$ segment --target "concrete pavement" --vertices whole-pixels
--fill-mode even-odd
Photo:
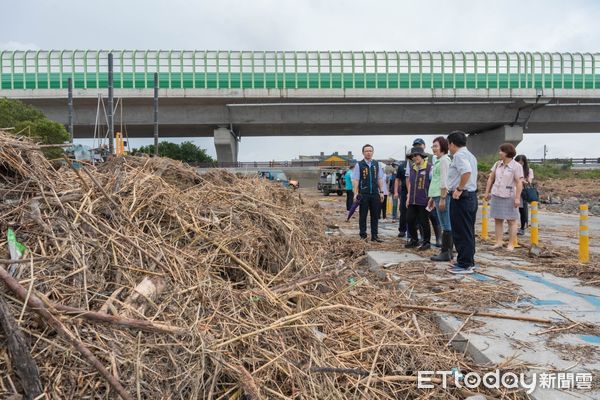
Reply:
[[[481,268],[477,273],[469,276],[455,277],[445,271],[447,263],[434,263],[414,252],[405,251],[402,247],[403,241],[397,237],[397,224],[385,219],[380,224],[380,236],[386,240],[386,248],[397,241],[398,245],[392,247],[393,251],[367,251],[369,267],[381,277],[388,277],[397,282],[400,289],[411,288],[412,296],[449,308],[462,308],[461,304],[450,304],[430,292],[423,293],[413,288],[414,279],[428,279],[432,281],[455,278],[459,289],[462,282],[483,282],[501,287],[515,285],[519,300],[515,303],[501,303],[494,307],[477,308],[482,311],[511,315],[523,315],[547,319],[563,323],[559,328],[531,322],[474,316],[469,319],[476,324],[474,328],[462,331],[466,316],[437,313],[435,319],[441,329],[449,338],[454,336],[451,344],[459,351],[465,351],[478,363],[489,365],[500,365],[509,362],[517,362],[527,366],[528,377],[538,379],[538,387],[530,397],[537,399],[600,399],[599,389],[587,390],[573,378],[571,382],[563,382],[564,389],[540,383],[539,379],[553,373],[582,374],[576,376],[592,376],[594,381],[600,380],[600,288],[586,285],[576,278],[562,278],[547,272],[532,272],[525,269],[531,262],[516,255],[496,254],[480,249],[475,257]],[[541,242],[571,248],[578,247],[578,215],[557,214],[540,212]],[[395,272],[416,262],[431,263],[424,275],[413,278]],[[357,219],[341,227],[340,232],[344,235],[357,235]],[[592,235],[600,230],[600,217],[590,217],[589,224]],[[577,329],[577,324],[589,324],[587,329]],[[592,238],[592,251],[600,251]],[[564,329],[569,325],[576,325],[570,329]]]

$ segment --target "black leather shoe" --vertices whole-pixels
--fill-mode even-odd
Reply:
[[[440,254],[430,257],[430,260],[433,261],[439,262],[446,261],[452,261],[452,257],[449,251],[441,251]]]
[[[412,241],[412,240],[406,244],[405,245],[404,247],[407,248],[417,248],[418,246],[418,242],[416,241]]]
[[[425,250],[429,250],[431,248],[431,244],[429,243],[424,243],[420,245],[417,250],[421,251]]]
[[[375,237],[371,239],[371,241],[381,243],[383,242],[383,240],[377,237]]]

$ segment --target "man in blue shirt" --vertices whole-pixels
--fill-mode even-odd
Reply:
[[[344,176],[344,180],[346,193],[346,206],[348,212],[353,204],[354,196],[352,180],[352,171],[354,167],[355,166],[351,165],[346,172]]]
[[[447,180],[448,186],[448,192],[451,196],[450,215],[453,241],[457,251],[457,260],[447,271],[454,274],[472,274],[475,264],[474,260],[475,248],[475,223],[478,206],[477,193],[477,161],[474,155],[467,150],[467,135],[461,131],[454,131],[447,138],[449,145],[449,150],[453,157],[448,172]]]
[[[355,202],[360,193],[359,222],[359,234],[362,239],[367,239],[366,226],[367,214],[370,213],[371,229],[371,240],[375,242],[383,242],[378,236],[378,222],[381,204],[383,198],[385,173],[381,164],[372,159],[374,151],[373,145],[365,144],[362,149],[364,159],[355,165],[352,175],[353,189]]]

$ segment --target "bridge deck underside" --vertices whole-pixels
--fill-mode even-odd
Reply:
[[[528,114],[526,133],[600,132],[600,95],[595,90],[587,92],[591,96],[581,101],[575,98],[551,98],[551,104],[540,106],[534,98],[504,98],[497,93],[494,98],[482,98],[489,91],[472,91],[473,98],[439,97],[421,97],[412,99],[408,97],[384,98],[386,90],[370,94],[374,97],[305,97],[281,97],[279,92],[268,92],[265,96],[244,97],[245,91],[229,97],[187,96],[183,93],[171,92],[159,100],[160,136],[165,137],[211,137],[218,126],[231,128],[241,136],[366,135],[441,134],[460,129],[472,134],[523,121]],[[119,129],[123,121],[123,131],[130,137],[153,137],[153,110],[151,96],[119,97],[115,114],[115,127]],[[92,96],[100,91],[83,91],[74,98],[74,117],[75,137],[93,137],[96,121],[100,126],[106,125],[105,106]],[[62,123],[67,123],[66,98],[21,98],[41,110],[50,118]],[[115,94],[119,96],[127,95],[128,91],[123,89]],[[12,91],[23,97],[26,91]],[[56,96],[58,91],[50,91]],[[538,108],[531,112],[533,106]]]

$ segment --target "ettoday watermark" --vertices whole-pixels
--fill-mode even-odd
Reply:
[[[504,389],[525,390],[527,394],[531,394],[536,388],[566,390],[571,389],[584,390],[588,390],[592,388],[592,382],[593,378],[592,373],[566,373],[562,372],[544,373],[532,373],[528,374],[524,373],[504,372],[497,370],[488,372],[482,375],[476,372],[469,372],[463,375],[456,368],[449,371],[418,371],[417,387],[421,389],[433,388],[436,384],[440,385],[444,388],[452,387],[474,389],[483,387],[490,389]]]

